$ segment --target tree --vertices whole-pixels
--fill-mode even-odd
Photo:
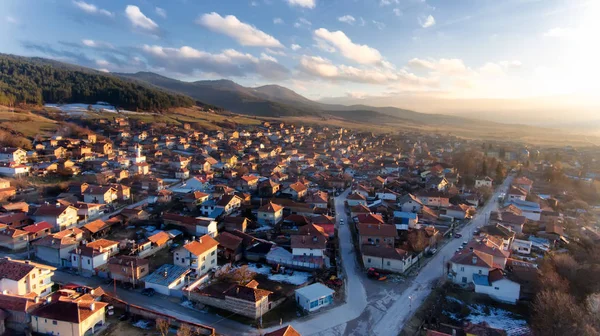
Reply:
[[[586,312],[574,299],[570,294],[562,292],[549,290],[544,290],[536,295],[533,305],[533,314],[531,326],[536,335],[554,336],[573,335],[589,336],[597,334],[592,325],[587,321]]]
[[[482,166],[482,175],[485,176],[489,173],[488,172],[487,160],[484,159]]]
[[[170,326],[170,321],[161,318],[157,318],[156,321],[156,328],[158,332],[159,332],[161,336],[167,336],[169,332]]]
[[[178,330],[177,331],[177,336],[191,336],[193,335],[193,331],[192,330],[188,324],[181,324]]]
[[[501,180],[503,180],[505,176],[505,170],[503,165],[502,162],[498,162],[498,164],[496,167],[496,172],[495,170],[496,175],[496,179]]]

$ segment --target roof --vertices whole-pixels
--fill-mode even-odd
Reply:
[[[367,213],[369,214],[359,214],[355,217],[357,222],[361,224],[384,224],[385,222],[382,217],[382,216],[383,215]]]
[[[267,333],[263,336],[301,336],[301,334],[297,331],[290,325],[287,326],[279,329],[269,333]]]
[[[495,257],[508,258],[510,252],[502,250],[498,248],[489,241],[482,242],[478,242],[472,239],[467,245],[464,250],[470,250],[471,249],[486,253]]]
[[[451,260],[452,263],[463,265],[469,265],[478,267],[489,268],[493,268],[493,256],[483,252],[475,250],[476,251],[465,251],[457,253]]]
[[[89,247],[96,249],[103,249],[111,247],[120,244],[116,241],[114,241],[106,239],[99,239],[92,242],[87,243],[86,246]]]
[[[89,186],[83,193],[83,194],[94,195],[103,195],[110,191],[116,191],[116,189],[110,186]]]
[[[35,307],[40,305],[42,303],[35,303],[35,299],[32,297],[22,296],[11,294],[0,294],[0,309],[9,311],[22,312],[29,312]]]
[[[42,306],[32,313],[33,316],[79,324],[100,310],[105,308],[109,303],[94,301],[95,300],[68,301],[58,300]]]
[[[253,283],[249,283],[250,286],[234,285],[224,292],[224,295],[237,298],[243,300],[253,302],[257,302],[271,294],[272,292],[267,290],[261,289],[254,287],[259,283]]]
[[[222,232],[216,239],[219,244],[225,248],[232,250],[236,250],[242,245],[243,241],[243,239],[228,232]]]
[[[529,179],[528,178],[523,176],[518,178],[513,181],[513,184],[522,185],[527,185],[531,186],[533,183],[533,181]]]
[[[191,242],[183,246],[183,247],[192,254],[198,256],[204,254],[217,247],[219,243],[215,239],[208,235],[204,235],[197,240]]]
[[[395,225],[385,224],[367,224],[360,223],[358,226],[359,236],[371,236],[396,237],[397,235],[397,231]]]
[[[170,238],[169,234],[163,231],[160,232],[155,234],[149,237],[148,236],[148,240],[155,244],[159,246],[161,246],[168,242],[170,239]]]
[[[361,251],[363,255],[383,258],[387,259],[404,260],[408,256],[407,252],[401,249],[388,247],[379,247],[371,245],[366,244],[361,247]]]
[[[257,211],[264,212],[272,212],[274,213],[279,211],[283,209],[283,206],[270,202],[257,209],[259,210]]]
[[[23,227],[22,230],[32,233],[36,233],[44,230],[51,229],[52,229],[52,225],[46,221],[42,221],[28,226]]]
[[[296,293],[310,300],[318,299],[325,296],[332,295],[335,291],[324,285],[320,283],[315,283],[308,286],[303,287],[299,289],[295,290]]]
[[[327,236],[323,234],[313,235],[291,235],[291,248],[299,248],[318,249],[323,250],[326,248],[327,240]]]
[[[113,257],[108,260],[108,264],[119,265],[130,267],[132,266],[138,268],[136,267],[144,266],[149,264],[149,260],[143,258],[132,256],[117,256]]]
[[[499,224],[494,224],[496,225],[492,225],[482,226],[481,231],[489,234],[501,237],[505,239],[513,238],[515,236],[515,232],[510,231],[509,229],[504,226]]]
[[[190,272],[191,271],[187,268],[169,264],[164,264],[157,269],[157,270],[143,278],[143,281],[146,282],[164,286],[167,286],[176,281]]]
[[[105,222],[99,219],[97,219],[83,226],[83,228],[84,228],[92,233],[96,233],[102,230],[103,229],[108,227]]]
[[[366,199],[362,194],[356,193],[352,193],[354,194],[350,194],[347,198],[349,200],[358,200],[365,201]]]
[[[59,204],[60,205],[58,205],[45,204],[41,206],[35,211],[34,216],[51,216],[56,217],[58,216],[67,210],[67,208],[71,208],[75,211],[77,209],[71,206]]]
[[[307,190],[307,187],[303,184],[299,182],[297,182],[290,185],[289,184],[289,188],[297,192],[298,193],[302,192]]]
[[[50,266],[45,265],[28,261],[14,260],[10,258],[6,257],[0,259],[0,278],[4,278],[16,281],[20,280],[36,268],[40,268],[50,270],[55,270],[55,268]]]
[[[512,195],[527,196],[527,191],[519,187],[511,186],[509,192],[508,190],[508,194]]]

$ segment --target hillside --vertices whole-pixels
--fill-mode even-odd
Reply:
[[[178,94],[168,93],[137,82],[123,80],[115,76],[73,65],[37,58],[29,58],[0,54],[0,104],[8,105],[21,104],[32,104],[41,105],[45,103],[81,103],[90,104],[99,101],[103,101],[127,110],[164,111],[175,107],[194,106],[196,101],[188,97]]]

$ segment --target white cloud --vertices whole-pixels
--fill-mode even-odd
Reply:
[[[504,68],[507,69],[514,69],[521,68],[522,66],[522,62],[518,60],[514,60],[512,61],[502,61],[498,63]]]
[[[268,55],[265,53],[261,53],[261,55],[260,59],[262,60],[269,61],[273,62],[278,63],[278,61],[275,57]]]
[[[105,48],[112,49],[114,48],[110,43],[92,40],[90,39],[84,39],[83,41],[82,39],[82,44],[88,47],[95,48]]]
[[[422,59],[414,58],[410,60],[409,60],[408,64],[413,68],[418,69],[424,69],[431,70],[435,69],[435,63],[431,61]]]
[[[284,51],[280,50],[274,50],[266,47],[265,52],[272,55],[282,56],[286,56],[286,53]]]
[[[73,3],[76,7],[85,12],[89,14],[105,16],[106,17],[110,17],[110,18],[114,17],[114,13],[110,12],[107,10],[99,8],[96,6],[92,4],[87,3],[83,1],[73,1]]]
[[[301,46],[297,44],[292,44],[290,48],[294,51],[296,51],[302,48],[301,47]]]
[[[316,0],[286,0],[289,5],[312,9],[313,8],[316,6]]]
[[[365,21],[362,17],[359,17],[359,26],[365,26],[366,22]]]
[[[165,18],[167,17],[167,13],[165,9],[158,7],[156,7],[155,10],[156,14],[163,18]]]
[[[382,22],[378,22],[380,21],[372,20],[373,24],[378,28],[376,29],[383,30],[385,28],[385,24]]]
[[[577,34],[577,29],[571,28],[565,28],[557,27],[549,30],[542,35],[545,37],[554,37],[558,38],[571,37]]]
[[[6,16],[5,18],[7,23],[12,24],[16,24],[20,22],[15,18],[11,16]]]
[[[255,74],[268,79],[281,79],[286,78],[289,74],[289,70],[277,63],[274,63],[270,56],[263,53],[260,59],[248,53],[242,53],[233,49],[228,49],[224,50],[220,53],[211,53],[193,48],[188,46],[183,46],[179,48],[172,48],[155,45],[144,45],[140,50],[148,61],[150,67],[163,69],[168,72],[188,75],[192,73],[214,74],[220,76],[224,76],[243,77]]]
[[[301,17],[294,23],[294,27],[299,28],[304,27],[308,27],[312,25],[312,22],[306,19]]]
[[[419,24],[424,28],[428,28],[434,26],[436,22],[434,17],[431,15],[430,15],[425,18],[419,18]]]
[[[326,42],[329,46],[338,50],[346,58],[361,64],[376,64],[381,63],[382,57],[379,51],[366,45],[361,45],[353,43],[350,38],[347,37],[344,32],[340,31],[331,32],[324,28],[321,28],[314,31],[315,40]]]
[[[226,35],[234,39],[240,44],[244,46],[251,46],[266,47],[283,48],[283,46],[278,40],[253,26],[246,23],[242,22],[232,15],[228,15],[224,17],[215,12],[208,14],[204,14],[197,19],[196,23],[197,23],[215,32]]]
[[[345,16],[338,17],[338,21],[350,24],[354,24],[356,20],[353,16],[349,15],[343,15]]]
[[[394,8],[393,11],[394,14],[399,17],[403,15],[403,13],[400,8]]]
[[[284,20],[280,18],[274,18],[273,21],[274,24],[283,24],[284,22]]]
[[[101,68],[97,69],[98,71],[106,73],[110,73],[110,71],[108,69],[104,68]]]
[[[142,13],[139,7],[132,5],[128,5],[125,10],[125,14],[133,26],[139,28],[149,31],[157,31],[159,27],[154,21]]]
[[[396,85],[409,85],[419,87],[435,87],[439,84],[436,78],[429,78],[419,77],[405,70],[395,71],[389,69],[379,68],[360,68],[344,65],[335,65],[328,59],[316,56],[311,56],[303,55],[300,61],[300,69],[305,73],[316,76],[323,79],[345,81],[360,83]]]
[[[466,73],[469,70],[461,59],[447,59],[443,58],[438,60],[413,58],[414,59],[409,60],[408,65],[414,69],[423,69],[433,71],[444,74],[451,75],[457,75]]]
[[[387,6],[393,4],[399,4],[399,0],[380,0],[380,6]]]
[[[483,66],[479,68],[479,72],[484,75],[495,76],[500,76],[504,74],[504,68],[500,65],[492,62],[488,62],[483,65]]]
[[[108,61],[104,60],[96,60],[96,65],[103,67],[111,66],[110,65],[110,63]]]

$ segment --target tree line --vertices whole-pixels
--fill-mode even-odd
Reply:
[[[196,102],[192,99],[186,96],[169,93],[148,87],[132,81],[126,81],[111,75],[96,72],[71,69],[66,66],[56,66],[38,62],[25,58],[6,55],[0,55],[0,104],[12,106],[22,104],[30,104],[41,105],[45,103],[79,103],[92,104],[99,101],[106,102],[116,107],[129,110],[164,111],[170,108],[194,106]]]

